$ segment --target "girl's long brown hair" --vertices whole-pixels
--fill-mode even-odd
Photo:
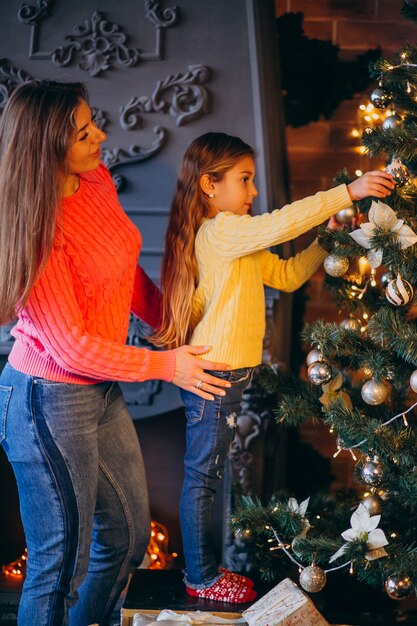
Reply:
[[[185,153],[179,173],[171,206],[171,211],[165,241],[165,250],[162,263],[161,282],[163,297],[162,322],[159,331],[153,338],[154,343],[171,348],[175,348],[185,344],[190,340],[196,320],[192,316],[192,305],[193,295],[198,283],[198,273],[195,255],[195,237],[202,221],[208,214],[210,206],[207,197],[200,187],[201,176],[207,174],[215,181],[220,181],[228,170],[235,166],[238,161],[248,155],[254,157],[254,150],[240,139],[223,133],[206,133],[193,141]]]
[[[65,178],[67,153],[73,141],[75,130],[74,114],[82,99],[87,100],[87,91],[82,83],[63,83],[35,80],[24,83],[14,90],[4,110],[0,123],[0,325],[16,318],[16,310],[25,305],[31,290],[51,253],[60,202]]]

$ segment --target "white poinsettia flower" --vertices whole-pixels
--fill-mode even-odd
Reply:
[[[369,221],[360,225],[360,228],[348,234],[359,244],[359,245],[368,250],[367,257],[371,267],[375,268],[382,264],[383,252],[381,249],[371,249],[370,239],[374,236],[376,228],[379,228],[393,232],[396,235],[402,249],[409,247],[417,242],[417,236],[410,227],[405,224],[404,220],[398,219],[397,215],[394,210],[384,203],[372,201],[371,207],[368,214]]]
[[[319,400],[322,404],[326,406],[337,398],[342,400],[344,405],[348,407],[348,408],[352,408],[352,402],[348,394],[340,390],[343,383],[343,378],[341,373],[338,373],[330,382],[322,385],[323,394],[320,396]]]
[[[379,515],[371,516],[364,505],[361,503],[351,517],[351,528],[343,532],[341,535],[348,543],[345,544],[328,560],[332,562],[345,553],[349,543],[357,539],[366,540],[369,551],[368,553],[379,549],[388,544],[388,541],[382,529],[377,529],[381,516]],[[385,549],[383,555],[381,550],[380,556],[386,556]],[[375,556],[377,554],[373,553],[373,558],[380,558]]]
[[[311,498],[308,498],[299,504],[295,498],[291,497],[288,501],[287,505],[288,507],[291,511],[300,515],[303,517],[305,516],[308,507],[309,499]]]

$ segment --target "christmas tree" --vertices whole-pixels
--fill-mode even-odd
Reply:
[[[266,505],[246,496],[232,518],[232,528],[242,537],[250,537],[253,547],[253,561],[260,564],[264,575],[272,579],[282,579],[286,560],[300,567],[300,585],[309,592],[319,591],[326,585],[326,575],[335,570],[348,570],[361,581],[374,586],[384,585],[389,597],[400,600],[411,595],[417,586],[417,303],[414,293],[417,288],[417,188],[413,181],[417,171],[417,46],[406,45],[395,60],[377,60],[371,72],[377,84],[370,98],[374,107],[387,111],[382,126],[364,129],[363,143],[371,157],[384,157],[387,169],[397,182],[395,191],[383,201],[371,197],[337,214],[341,230],[321,229],[320,241],[329,254],[324,263],[326,283],[342,312],[341,323],[328,323],[318,320],[304,327],[303,338],[312,348],[307,357],[308,380],[303,381],[287,372],[274,368],[265,369],[263,380],[269,391],[278,393],[277,421],[288,426],[299,426],[303,420],[321,419],[335,436],[336,454],[343,452],[354,457],[356,489],[341,497],[317,494],[299,503],[294,497],[275,497]],[[414,3],[405,2],[402,11],[407,18],[417,22],[417,9]],[[352,179],[345,170],[334,180],[348,183]]]

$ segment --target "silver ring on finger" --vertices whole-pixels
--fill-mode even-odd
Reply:
[[[200,380],[195,384],[195,386],[197,389],[201,389],[203,382],[204,381]]]

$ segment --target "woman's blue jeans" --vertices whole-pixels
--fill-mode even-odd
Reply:
[[[0,378],[0,440],[13,468],[18,485],[21,513],[28,550],[27,574],[19,607],[18,626],[84,626],[95,623],[106,626],[121,591],[127,583],[129,573],[140,564],[148,545],[150,526],[146,483],[141,452],[135,430],[118,384],[108,382],[90,385],[63,384],[25,375],[6,365]]]
[[[186,567],[185,572],[185,581],[188,586],[198,589],[203,589],[213,584],[219,577],[218,565],[215,557],[211,533],[213,502],[216,491],[223,474],[225,463],[235,434],[236,420],[241,411],[241,403],[243,392],[250,382],[252,375],[252,367],[228,371],[210,371],[213,375],[230,381],[232,385],[226,392],[226,396],[217,398],[213,401],[207,401],[190,392],[181,390],[181,396],[185,407],[186,419],[186,434],[185,475],[180,508],[181,527]]]

